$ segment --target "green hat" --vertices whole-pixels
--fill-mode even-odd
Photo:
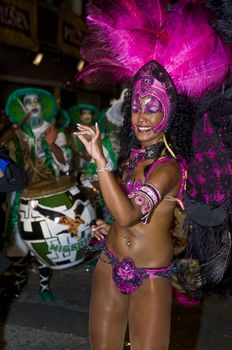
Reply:
[[[8,117],[13,124],[18,124],[22,121],[25,116],[25,112],[22,106],[22,100],[25,95],[30,94],[35,94],[39,96],[42,107],[42,116],[41,114],[42,119],[50,123],[58,113],[58,105],[56,100],[54,96],[49,92],[45,90],[38,88],[30,87],[28,88],[24,88],[16,90],[12,93],[9,96],[6,103],[5,112]]]
[[[99,112],[98,108],[92,105],[88,104],[77,104],[69,109],[68,111],[69,117],[70,115],[71,123],[74,125],[76,125],[76,123],[81,123],[80,115],[80,111],[83,110],[90,110],[93,114],[93,124],[96,122],[98,122],[99,116]]]

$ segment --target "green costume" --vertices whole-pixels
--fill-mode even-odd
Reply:
[[[95,106],[88,104],[79,104],[72,107],[68,111],[72,125],[75,129],[77,123],[83,123],[80,116],[80,112],[83,110],[87,110],[91,111],[93,116],[92,125],[93,125],[97,122],[103,136],[102,140],[103,146],[103,151],[105,155],[108,162],[111,163],[113,170],[117,170],[117,158],[113,149],[111,142],[104,129],[104,124],[105,114],[101,114],[99,110]],[[97,174],[96,170],[96,166],[94,161],[90,160],[89,162],[85,162],[82,172],[85,174]],[[85,148],[81,141],[75,136],[74,142],[75,140],[74,146],[80,155],[84,155],[86,153]]]
[[[67,113],[61,111],[54,96],[48,91],[37,88],[31,87],[17,90],[10,94],[7,100],[5,111],[7,116],[15,127],[14,135],[8,146],[11,155],[19,164],[23,166],[30,176],[30,184],[40,182],[43,180],[52,179],[61,173],[67,173],[70,168],[66,160],[66,139],[62,130],[65,125],[65,120],[69,120]],[[21,196],[21,192],[17,192],[12,196],[9,208],[9,215],[4,235],[6,240],[10,243],[7,254],[13,259],[20,259],[21,269],[24,269],[24,257],[28,252],[28,248],[20,237],[17,223]],[[41,296],[45,301],[49,301],[53,297],[48,288],[49,268],[45,266],[40,262],[39,266],[40,276],[40,284]],[[46,140],[45,134],[53,124],[57,132],[55,136],[54,144],[63,151],[65,164],[59,162]],[[20,285],[22,281],[16,283]]]

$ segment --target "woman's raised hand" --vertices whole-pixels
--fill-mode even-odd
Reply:
[[[103,154],[101,137],[100,136],[100,132],[97,122],[95,125],[95,130],[91,127],[85,125],[79,124],[77,124],[79,131],[75,131],[73,134],[77,136],[84,145],[89,155],[95,160],[99,159],[101,158]]]

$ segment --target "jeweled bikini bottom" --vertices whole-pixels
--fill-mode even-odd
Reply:
[[[168,265],[164,267],[156,268],[140,268],[136,267],[134,261],[129,258],[118,259],[111,250],[107,246],[104,240],[97,242],[90,247],[91,250],[101,250],[104,254],[112,266],[112,277],[115,284],[122,294],[130,294],[138,289],[144,279],[151,278],[171,278],[173,273],[176,268],[173,262]]]

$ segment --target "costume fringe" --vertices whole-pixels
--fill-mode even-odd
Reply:
[[[200,262],[195,259],[189,258],[176,258],[175,262],[176,268],[172,276],[172,280],[173,284],[176,288],[178,290],[178,294],[184,295],[186,299],[186,295],[189,300],[194,300],[196,301],[201,299],[202,293],[203,279],[202,279]]]
[[[191,221],[187,218],[185,223],[185,227],[187,234],[187,244],[186,257],[198,260],[200,263],[200,270],[202,281],[202,285],[196,293],[208,294],[215,293],[220,296],[232,296],[232,248],[230,224],[226,219],[222,225],[211,227],[201,226]]]

